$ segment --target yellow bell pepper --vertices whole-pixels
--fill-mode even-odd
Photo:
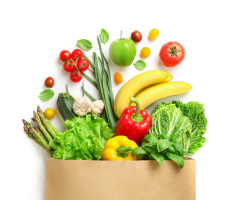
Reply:
[[[135,141],[130,140],[125,136],[117,136],[108,140],[105,144],[104,150],[102,156],[103,160],[116,160],[120,161],[133,160],[137,160],[138,158],[138,156],[132,156],[132,152],[131,150],[139,146],[134,142]]]

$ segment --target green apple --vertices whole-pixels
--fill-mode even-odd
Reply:
[[[135,57],[136,53],[136,47],[134,41],[130,39],[124,38],[120,38],[122,39],[118,39],[112,42],[109,48],[109,54],[113,62],[117,65],[122,67],[129,66],[131,65]]]

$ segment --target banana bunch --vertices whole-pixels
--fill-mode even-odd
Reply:
[[[120,118],[124,109],[131,106],[134,106],[134,103],[130,103],[130,98],[135,97],[139,101],[141,109],[145,108],[154,102],[160,99],[181,94],[185,93],[191,90],[192,86],[185,82],[180,81],[176,81],[168,82],[173,79],[171,74],[167,72],[158,70],[151,70],[153,71],[148,71],[140,74],[134,77],[127,82],[121,87],[116,96],[114,104],[114,110],[117,117]]]

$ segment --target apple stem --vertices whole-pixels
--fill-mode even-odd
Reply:
[[[122,30],[120,34],[120,39],[122,39]]]

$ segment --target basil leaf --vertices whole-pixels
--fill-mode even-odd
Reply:
[[[175,143],[174,145],[173,143],[173,148],[174,146],[175,150],[179,152],[181,156],[183,156],[185,152],[184,151],[182,147],[179,143]]]
[[[167,157],[168,155],[169,159],[173,160],[178,166],[179,168],[183,168],[184,164],[184,160],[183,157],[175,154],[173,154],[169,152],[167,152]]]
[[[151,156],[161,165],[162,165],[165,159],[164,160],[164,156],[158,153],[151,153]]]
[[[146,63],[142,60],[140,60],[136,61],[133,65],[134,65],[136,69],[141,70],[142,70],[146,67]]]
[[[168,149],[168,152],[178,155],[180,155],[180,153],[172,146],[171,145]]]
[[[158,139],[155,135],[151,134],[147,134],[144,138],[145,142],[146,140],[147,142],[153,144],[151,145],[156,145],[158,141]]]
[[[100,39],[103,44],[104,42],[104,44],[108,42],[109,38],[109,34],[108,33],[105,29],[101,29],[100,35]]]
[[[138,154],[147,154],[147,153],[142,147],[138,147],[134,149],[133,148],[132,155],[133,156],[134,156]]]
[[[143,144],[142,145],[143,149],[150,153],[156,152],[155,148],[151,145],[153,144],[147,143]]]
[[[92,48],[92,44],[89,40],[83,39],[79,40],[78,39],[77,43],[80,48],[84,50],[88,50]]]
[[[48,89],[43,91],[42,91],[39,96],[40,99],[44,101],[51,99],[54,95],[54,91]]]
[[[165,139],[160,139],[157,143],[157,148],[158,152],[164,151],[165,150],[170,147],[172,143],[169,141]]]

